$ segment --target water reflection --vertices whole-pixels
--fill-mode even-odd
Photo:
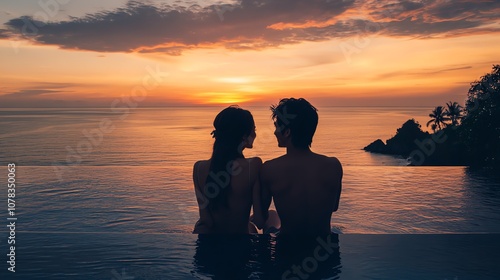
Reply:
[[[497,205],[500,205],[500,174],[498,170],[482,169],[476,169],[468,167],[465,170],[465,177],[464,175],[465,186],[468,186],[469,191],[478,196],[479,200],[485,203],[489,203],[493,202]]]
[[[500,185],[500,174],[499,170],[486,168],[480,168],[466,167],[465,170],[467,177],[474,181],[476,184],[485,183],[490,184],[488,183],[493,183],[493,182]]]
[[[196,251],[194,257],[194,266],[196,271],[200,274],[211,278],[215,280],[220,279],[249,279],[252,271],[250,259],[252,248],[252,237],[241,235],[228,236],[222,235],[199,235],[196,245]]]
[[[341,271],[341,263],[339,242],[337,233],[328,236],[312,238],[298,237],[291,238],[263,235],[225,236],[199,235],[196,244],[196,250],[193,262],[195,273],[201,278],[205,277],[213,279],[288,279],[292,280],[301,279],[339,279]]]
[[[466,198],[462,206],[462,211],[468,220],[468,226],[469,232],[487,232],[489,233],[500,232],[498,226],[500,218],[500,213],[498,210],[500,203],[500,175],[497,170],[468,168],[464,168],[463,179],[464,183],[462,187]]]
[[[115,279],[155,280],[176,279],[273,279],[303,280],[316,279],[479,279],[499,279],[500,268],[498,264],[500,248],[500,234],[394,234],[370,235],[346,234],[338,236],[342,245],[342,259],[334,235],[321,241],[298,239],[287,242],[268,236],[196,236],[191,234],[71,233],[27,233],[21,230],[18,237],[22,243],[16,250],[16,274],[14,278],[7,269],[0,270],[0,279]],[[6,234],[0,233],[1,239],[6,238]]]

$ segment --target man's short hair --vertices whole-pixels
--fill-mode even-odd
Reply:
[[[318,118],[317,109],[304,99],[302,98],[297,99],[293,98],[285,98],[280,100],[279,105],[271,105],[272,118],[279,129],[283,133],[286,129],[290,129],[292,144],[297,148],[305,149],[311,146],[312,140],[318,124]]]

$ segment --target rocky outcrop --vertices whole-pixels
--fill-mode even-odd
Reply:
[[[376,153],[380,153],[384,154],[388,152],[387,151],[386,145],[381,139],[377,139],[377,140],[373,142],[367,146],[363,148],[366,151]]]
[[[411,119],[403,124],[401,128],[397,129],[396,135],[386,141],[386,145],[380,138],[370,144],[363,149],[366,151],[376,153],[395,155],[399,155],[404,157],[408,157],[413,150],[418,149],[416,142],[424,139],[429,137],[429,133],[421,131],[420,124],[413,119]]]

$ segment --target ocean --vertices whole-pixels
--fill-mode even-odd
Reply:
[[[216,272],[199,269],[195,255],[199,240],[190,233],[198,216],[192,181],[192,167],[195,161],[209,158],[213,141],[210,134],[214,117],[223,107],[174,107],[170,108],[138,108],[127,111],[114,112],[108,108],[74,109],[0,109],[0,164],[4,166],[0,174],[7,184],[7,164],[16,164],[16,232],[19,245],[18,268],[23,278],[82,279],[124,279],[123,272],[133,279],[216,279]],[[380,246],[397,250],[397,246],[380,244],[377,238],[388,236],[394,240],[401,240],[401,248],[427,242],[430,235],[443,242],[430,249],[439,261],[458,263],[456,258],[468,258],[500,246],[486,242],[500,233],[500,178],[494,174],[461,166],[407,166],[407,159],[367,153],[361,149],[376,139],[388,140],[407,119],[414,118],[425,128],[431,108],[389,107],[319,107],[319,124],[312,146],[313,151],[336,157],[343,163],[344,179],[339,211],[332,215],[332,226],[340,235],[344,271],[330,272],[331,279],[355,279],[345,276],[364,268],[367,274],[358,279],[386,278],[392,275],[404,276],[404,270],[393,271],[383,258],[370,261],[365,253]],[[244,151],[246,157],[260,156],[264,161],[282,155],[285,151],[277,147],[269,109],[264,107],[247,107],[256,119],[257,137],[253,149]],[[433,276],[426,279],[467,279],[481,274],[483,279],[489,279],[489,261],[481,260],[482,270],[466,269],[461,265],[410,274],[408,279],[418,279],[422,276]],[[480,244],[472,251],[450,254],[450,241],[470,249],[469,242]],[[9,231],[1,231],[2,249],[6,244]],[[0,208],[8,209],[6,190]],[[423,250],[415,258],[428,256],[431,252]],[[261,274],[251,274],[254,279],[263,279]],[[7,265],[0,274],[7,273]]]

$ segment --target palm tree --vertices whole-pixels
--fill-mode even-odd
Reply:
[[[462,118],[463,108],[457,102],[453,102],[449,101],[451,102],[446,103],[447,107],[445,113],[445,114],[452,122],[452,126],[454,126],[458,125],[458,121]]]
[[[446,121],[450,120],[446,116],[444,109],[443,111],[443,106],[437,106],[432,112],[429,116],[432,119],[426,124],[427,128],[430,124],[433,124],[432,129],[433,127],[434,132],[435,132],[437,127],[440,131],[445,124],[446,126]]]

